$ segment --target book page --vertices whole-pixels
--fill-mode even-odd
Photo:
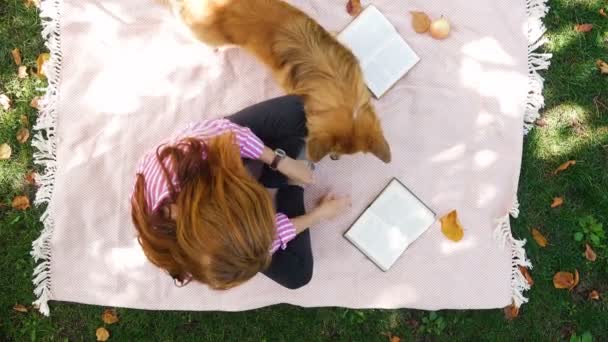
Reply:
[[[337,37],[339,41],[350,49],[357,58],[362,66],[369,62],[373,56],[377,54],[382,49],[384,44],[389,40],[391,36],[395,34],[395,29],[381,13],[373,6],[369,6],[346,27]]]
[[[393,180],[362,215],[345,235],[354,244],[383,270],[388,270],[411,243],[417,239],[422,233],[428,229],[435,220],[435,214],[428,208],[414,195],[398,181]]]

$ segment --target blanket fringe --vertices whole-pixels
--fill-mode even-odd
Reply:
[[[532,129],[534,122],[540,117],[540,111],[544,106],[543,87],[544,89],[544,79],[539,73],[539,71],[548,69],[553,54],[547,53],[543,53],[535,52],[548,41],[544,35],[546,30],[543,20],[549,10],[547,3],[548,0],[527,0],[528,28],[528,71],[529,75],[528,82],[528,92],[525,112],[524,117],[524,134],[526,134]]]
[[[529,300],[522,293],[530,289],[529,284],[519,269],[520,266],[531,269],[532,265],[526,256],[526,252],[524,248],[526,240],[518,240],[513,237],[509,221],[509,217],[517,218],[519,214],[519,203],[515,199],[513,206],[507,214],[496,221],[497,225],[494,231],[494,237],[502,248],[509,247],[512,253],[511,268],[511,277],[512,299],[514,305],[518,307]]]
[[[37,121],[33,128],[36,132],[32,140],[32,145],[38,150],[34,154],[34,162],[44,167],[43,173],[38,176],[36,180],[39,186],[34,203],[38,206],[46,205],[45,211],[40,218],[44,226],[39,238],[33,241],[31,254],[35,261],[40,263],[35,267],[33,274],[34,293],[37,299],[32,303],[47,317],[50,313],[48,302],[51,297],[51,238],[54,226],[54,222],[50,213],[52,209],[52,199],[56,169],[56,137],[55,132],[57,117],[58,94],[61,69],[60,19],[62,0],[41,0],[39,4],[40,16],[42,24],[42,36],[45,40],[45,45],[50,53],[50,58],[44,66],[44,71],[48,81],[44,96],[39,102],[40,109]]]

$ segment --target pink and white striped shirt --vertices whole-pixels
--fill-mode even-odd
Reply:
[[[144,175],[146,194],[146,200],[149,208],[153,211],[157,210],[163,201],[168,198],[170,194],[168,184],[164,176],[156,154],[158,147],[164,145],[173,145],[185,138],[197,138],[201,140],[205,140],[227,132],[232,132],[235,136],[240,149],[240,153],[243,158],[254,159],[259,159],[264,149],[264,143],[248,128],[239,126],[226,119],[218,119],[214,120],[205,120],[191,123],[168,139],[164,140],[141,159],[135,173]],[[295,226],[284,213],[275,213],[275,225],[276,229],[275,238],[270,249],[271,254],[280,248],[285,249],[289,241],[295,238],[296,234]],[[168,158],[163,161],[172,179],[173,185],[178,192],[179,186],[171,160]],[[207,158],[204,151],[202,158]]]

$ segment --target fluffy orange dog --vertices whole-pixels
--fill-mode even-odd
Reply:
[[[361,69],[355,56],[314,20],[298,9],[281,0],[159,0],[172,7],[174,11],[192,31],[198,39],[210,45],[238,45],[253,54],[271,69],[277,82],[289,93],[301,96],[304,100],[309,136],[307,143],[308,159],[318,161],[329,154],[335,159],[340,155],[361,152],[372,153],[387,164],[391,159],[390,148],[383,134],[382,127],[371,102],[371,95],[364,82]]]

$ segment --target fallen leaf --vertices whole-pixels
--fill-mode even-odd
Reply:
[[[38,7],[39,5],[39,0],[24,0],[25,6],[28,8],[30,8],[32,5]]]
[[[18,312],[22,312],[23,313],[28,312],[28,308],[21,304],[16,304],[13,306],[13,310]]]
[[[37,75],[40,76],[45,76],[44,69],[44,65],[50,58],[50,54],[48,53],[43,53],[39,55],[36,61],[37,65]]]
[[[401,342],[401,338],[397,336],[393,336],[390,338],[390,342]]]
[[[587,245],[586,243],[586,248],[585,255],[586,259],[592,262],[595,262],[597,258],[597,256],[595,252],[588,243]]]
[[[103,327],[101,327],[97,329],[96,332],[97,341],[99,341],[103,342],[108,340],[110,336],[108,330]]]
[[[38,176],[36,172],[34,171],[29,171],[25,176],[25,180],[27,184],[34,185],[36,184],[36,177]]]
[[[12,204],[12,208],[19,210],[25,210],[30,207],[30,202],[28,197],[21,195],[23,196],[18,196],[13,199]]]
[[[463,237],[464,233],[462,226],[459,221],[457,215],[457,211],[453,210],[448,214],[440,219],[442,227],[442,233],[449,239],[456,242],[460,241]]]
[[[576,32],[582,32],[580,33],[590,32],[593,28],[593,24],[579,24],[574,27]]]
[[[8,144],[4,143],[5,144],[0,145],[0,160],[6,160],[10,158],[12,153],[12,149],[11,148]]]
[[[560,206],[563,205],[564,201],[563,197],[555,197],[553,200],[552,205],[551,203],[551,208],[555,208]]]
[[[511,304],[513,305],[508,306],[503,309],[505,315],[505,319],[509,320],[509,321],[514,319],[518,317],[519,313],[519,307],[515,306],[515,304]]]
[[[596,63],[597,66],[600,71],[601,74],[608,74],[608,63],[600,59],[599,58]]]
[[[16,135],[17,141],[22,144],[26,143],[29,138],[30,134],[28,129],[24,127],[19,130]]]
[[[36,109],[39,110],[40,110],[39,102],[40,100],[40,96],[36,96],[31,100],[30,105],[31,107]]]
[[[116,311],[113,309],[105,309],[102,315],[102,321],[107,324],[113,324],[118,322],[119,320],[117,316]]]
[[[6,111],[7,111],[11,108],[10,107],[11,102],[9,97],[4,94],[0,94],[0,107]]]
[[[22,65],[18,67],[18,71],[17,75],[18,79],[23,79],[27,78],[28,74],[27,71],[27,67],[23,65]]]
[[[352,16],[356,16],[360,14],[362,10],[361,0],[348,0],[346,7],[347,12]]]
[[[20,49],[16,48],[11,51],[11,52],[13,59],[16,65],[21,65],[22,61]]]
[[[547,124],[546,120],[544,119],[546,118],[540,118],[535,121],[536,126],[541,127],[545,127]]]
[[[423,12],[417,11],[411,11],[412,19],[412,25],[415,32],[420,34],[423,33],[427,32],[430,28],[431,24],[431,20],[427,14]]]
[[[540,231],[535,228],[533,228],[532,231],[532,236],[537,243],[540,247],[546,247],[548,242],[547,241],[546,237],[541,234]]]
[[[532,286],[534,285],[534,281],[529,272],[527,268],[522,266],[519,266],[519,269],[522,274],[530,286]]]
[[[23,126],[25,127],[29,127],[29,120],[27,116],[25,115],[21,115],[20,117],[20,121]]]
[[[589,299],[592,300],[599,300],[600,298],[599,292],[596,290],[592,290],[589,294]]]
[[[608,17],[608,16],[605,11],[604,8],[602,8],[599,10],[599,14],[604,17]]]
[[[557,289],[567,289],[571,290],[578,285],[580,280],[578,270],[576,270],[574,275],[570,272],[558,272],[554,275],[553,279],[554,287]]]
[[[556,175],[561,172],[576,164],[576,160],[570,160],[560,165],[553,173],[553,175]]]

